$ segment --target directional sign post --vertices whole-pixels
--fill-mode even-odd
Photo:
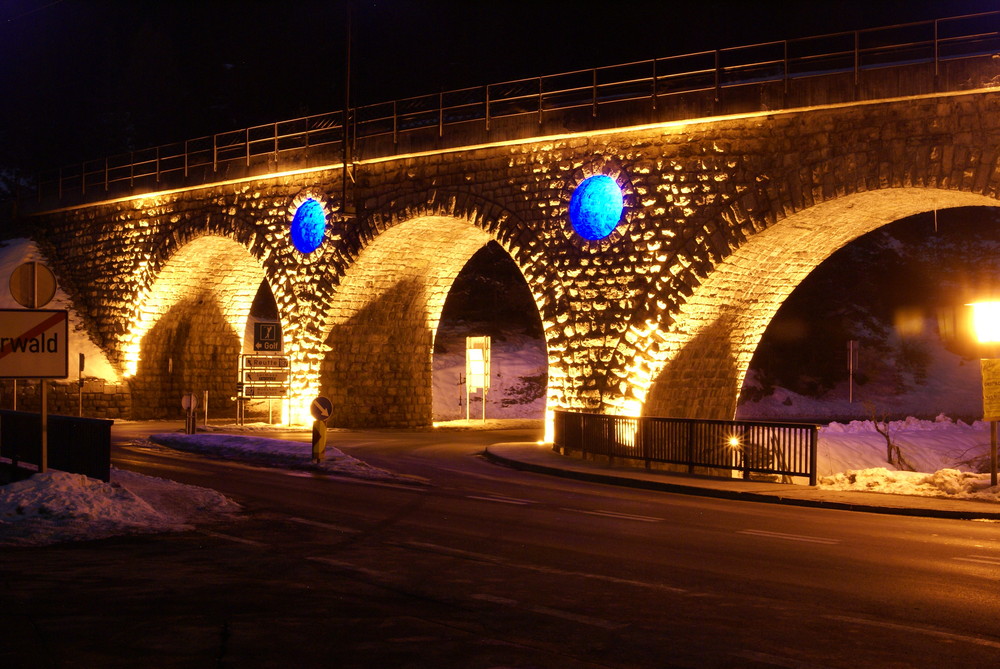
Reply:
[[[68,312],[64,310],[39,310],[55,296],[56,284],[54,277],[47,267],[36,261],[19,266],[12,274],[9,281],[9,288],[14,299],[30,309],[20,310],[0,310],[0,377],[17,378],[39,378],[41,394],[40,419],[41,423],[39,472],[44,473],[48,468],[48,414],[47,410],[48,386],[46,378],[68,378]]]
[[[48,470],[47,456],[48,417],[47,413],[48,387],[47,378],[68,378],[68,312],[64,310],[0,310],[0,377],[15,378],[39,378],[41,391],[41,460],[38,470],[43,473]]]
[[[245,408],[243,403],[247,401],[268,400],[269,423],[271,421],[271,399],[287,399],[289,393],[290,361],[289,356],[266,353],[241,354],[237,389],[238,411],[241,415]],[[280,330],[277,323],[255,323],[255,348],[259,348],[258,344],[263,343],[257,338],[256,326],[273,326],[276,330],[270,331],[265,328],[263,334],[269,338],[276,337],[277,350],[280,350]],[[242,423],[242,418],[238,417],[238,421]]]

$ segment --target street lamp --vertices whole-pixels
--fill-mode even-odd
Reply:
[[[983,393],[984,420],[990,421],[990,429],[991,449],[990,453],[991,473],[991,486],[998,486],[997,467],[997,422],[1000,418],[1000,359],[996,358],[995,350],[1000,341],[1000,301],[971,303],[973,326],[977,341],[982,345],[988,345],[993,357],[987,358],[981,357]]]

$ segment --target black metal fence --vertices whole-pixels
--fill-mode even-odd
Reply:
[[[692,53],[472,87],[353,108],[250,127],[80,163],[19,180],[17,198],[24,207],[186,186],[304,165],[351,156],[350,160],[377,158],[413,150],[536,136],[551,118],[559,120],[560,131],[611,127],[638,119],[642,122],[668,121],[722,113],[738,113],[967,89],[996,83],[969,68],[993,65],[993,55],[1000,52],[1000,12],[995,11],[949,18]]]
[[[105,481],[110,481],[110,437],[112,420],[52,415],[48,415],[47,434],[49,468],[83,475]],[[3,465],[19,470],[27,463],[37,468],[41,461],[41,422],[39,414],[18,411],[0,410],[0,455]]]
[[[570,450],[601,456],[683,466],[692,474],[699,469],[740,471],[746,480],[754,474],[785,477],[807,477],[810,485],[816,485],[818,424],[635,417],[555,411],[554,447],[559,450]]]

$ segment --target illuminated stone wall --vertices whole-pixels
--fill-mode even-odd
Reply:
[[[497,239],[522,270],[541,313],[549,354],[549,406],[613,412],[732,418],[749,359],[775,310],[806,274],[844,244],[890,221],[934,208],[994,204],[1000,178],[1000,93],[975,92],[568,135],[458,150],[436,151],[358,164],[349,190],[358,214],[339,217],[342,170],[335,168],[212,186],[49,213],[39,218],[41,242],[99,344],[132,379],[133,392],[177,394],[161,370],[180,328],[187,322],[205,338],[197,345],[216,347],[191,378],[233,374],[219,359],[232,356],[226,327],[237,332],[261,276],[275,292],[300,402],[324,392],[335,401],[335,425],[422,425],[430,422],[430,356],[435,329],[446,292],[465,261],[489,239]],[[614,177],[624,192],[625,218],[608,239],[593,242],[575,235],[566,218],[574,186],[598,173]],[[319,250],[305,256],[291,248],[288,230],[295,208],[309,196],[325,204],[328,218],[327,238]],[[168,295],[184,275],[194,283],[190,299],[203,301],[201,310]]]

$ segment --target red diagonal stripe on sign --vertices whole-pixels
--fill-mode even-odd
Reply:
[[[30,339],[35,337],[61,322],[67,315],[62,312],[56,312],[48,318],[21,335],[12,339]],[[12,347],[12,343],[7,343],[0,351],[0,359],[13,352]]]

